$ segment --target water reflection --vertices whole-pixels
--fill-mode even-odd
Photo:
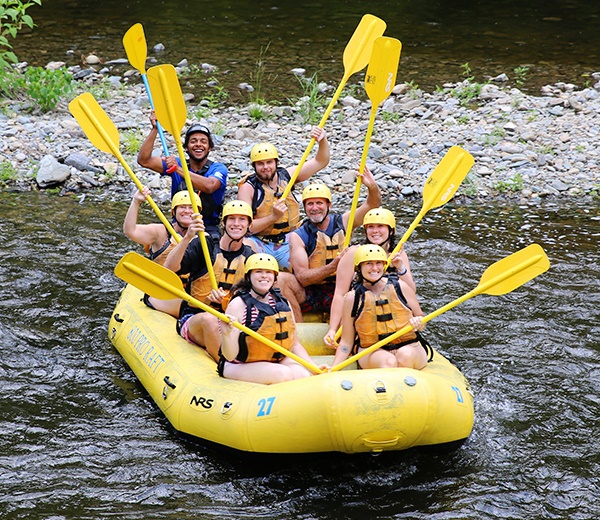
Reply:
[[[486,267],[531,242],[541,243],[551,260],[551,270],[506,296],[478,296],[430,322],[426,335],[461,366],[476,392],[476,426],[466,446],[449,456],[432,455],[419,451],[371,456],[250,457],[179,440],[105,336],[108,319],[122,284],[111,272],[122,253],[135,248],[120,234],[127,203],[59,198],[38,193],[0,195],[3,247],[0,251],[0,374],[4,383],[0,404],[0,427],[4,434],[0,455],[1,513],[4,518],[88,517],[255,518],[594,518],[599,516],[597,476],[600,470],[596,438],[600,388],[599,309],[598,205],[576,204],[513,207],[500,204],[449,204],[427,215],[407,244],[425,312],[430,312],[474,288]],[[404,230],[419,209],[407,203],[399,213],[399,226]]]
[[[255,82],[259,57],[266,46],[264,95],[281,101],[300,92],[297,81],[288,72],[295,67],[305,67],[309,76],[317,72],[321,79],[337,84],[343,73],[342,51],[364,13],[371,13],[388,22],[386,35],[401,39],[403,46],[398,81],[412,81],[429,91],[447,81],[461,81],[464,77],[461,66],[468,62],[477,82],[506,72],[514,85],[517,78],[514,68],[525,67],[525,86],[537,94],[541,85],[563,81],[583,85],[591,80],[589,73],[597,71],[597,57],[591,50],[600,47],[600,17],[597,3],[589,0],[571,0],[567,3],[536,0],[525,3],[514,0],[454,2],[439,0],[397,2],[390,0],[348,0],[344,2],[299,2],[290,0],[202,2],[201,7],[190,1],[135,0],[123,1],[54,0],[30,9],[38,28],[16,41],[15,48],[20,58],[34,64],[43,65],[52,60],[65,60],[70,65],[80,62],[81,55],[96,52],[107,60],[125,57],[121,39],[128,28],[139,21],[143,24],[149,48],[163,42],[167,50],[155,56],[162,63],[178,63],[185,58],[195,65],[208,62],[219,67],[214,74],[191,75],[186,89],[206,91],[205,81],[217,78],[235,100],[247,100],[247,95],[236,88],[240,82]],[[75,51],[72,56],[65,55],[68,50]],[[361,74],[352,81],[362,80]]]

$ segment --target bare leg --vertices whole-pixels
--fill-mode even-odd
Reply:
[[[204,312],[193,315],[189,320],[188,331],[189,339],[200,346],[205,348],[210,355],[215,361],[219,361],[219,352],[221,345],[221,337],[218,319],[210,313]]]
[[[309,373],[302,366],[291,360],[298,367],[304,371],[302,376],[284,360],[279,363],[263,362],[241,363],[237,364],[231,363],[226,363],[224,369],[224,377],[230,379],[252,382],[263,384],[273,384],[292,380],[299,377],[308,377]]]
[[[182,299],[162,300],[153,297],[149,297],[148,300],[154,309],[169,314],[177,319],[179,316]]]
[[[363,369],[382,368],[398,368],[398,361],[393,353],[382,349],[379,349],[359,359],[359,364]]]
[[[398,362],[398,366],[403,367],[411,368],[419,370],[423,369],[427,364],[427,353],[419,343],[406,345],[397,350],[395,354]]]

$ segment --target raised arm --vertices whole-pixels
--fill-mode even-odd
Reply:
[[[353,230],[362,225],[364,217],[369,210],[381,206],[382,199],[380,190],[375,179],[369,169],[366,166],[362,175],[362,182],[368,189],[367,199],[356,209],[353,225]],[[349,221],[350,211],[348,211],[343,214],[344,225],[346,228]]]
[[[153,155],[154,145],[158,132],[156,125],[156,116],[153,110],[150,116],[150,120],[152,127],[148,135],[142,144],[138,153],[137,161],[140,166],[147,168],[162,174],[164,171],[162,157]]]
[[[161,238],[160,231],[165,228],[160,224],[152,224],[142,225],[137,223],[140,207],[145,201],[147,196],[150,192],[148,188],[144,187],[143,193],[137,190],[133,197],[125,217],[123,224],[123,231],[126,236],[133,241],[142,245],[150,247],[155,246],[153,249],[157,249],[162,246],[162,243],[166,237]]]
[[[296,182],[301,182],[306,180],[329,164],[330,156],[330,150],[329,145],[325,131],[317,126],[314,126],[311,130],[310,137],[315,139],[318,144],[318,149],[314,158],[306,161],[299,173]],[[288,168],[291,176],[294,173],[297,166]]]

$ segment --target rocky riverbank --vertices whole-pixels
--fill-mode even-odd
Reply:
[[[491,82],[476,90],[468,82],[447,85],[435,92],[426,93],[405,84],[398,85],[378,110],[367,163],[379,182],[386,202],[420,197],[424,182],[451,146],[459,145],[475,156],[475,165],[457,192],[456,198],[465,203],[504,197],[518,203],[535,203],[547,198],[599,198],[600,188],[600,73],[593,76],[595,85],[581,90],[570,84],[557,84],[543,88],[538,97]],[[0,162],[4,173],[11,166],[18,176],[2,175],[3,190],[20,191],[47,189],[99,197],[129,198],[133,186],[125,170],[113,156],[93,147],[64,105],[44,116],[19,112],[19,106],[5,107],[5,115],[0,114]],[[248,155],[252,145],[260,141],[270,141],[278,148],[282,165],[293,165],[300,159],[309,141],[309,125],[303,123],[299,106],[264,107],[267,118],[254,121],[247,107],[208,108],[207,103],[189,99],[188,104],[188,123],[200,121],[212,128],[217,146],[210,157],[227,165],[230,172],[230,198],[235,196],[237,182],[250,167]],[[331,187],[340,206],[349,203],[352,195],[355,170],[360,161],[371,109],[371,102],[347,96],[339,101],[325,126],[331,146],[331,164],[316,176]],[[149,130],[149,107],[142,83],[122,86],[118,78],[109,98],[98,101],[120,131],[122,155],[143,183],[151,186],[156,200],[168,200],[170,181],[137,166],[135,159],[139,145]],[[170,150],[176,149],[169,135]],[[161,150],[157,139],[156,152]]]

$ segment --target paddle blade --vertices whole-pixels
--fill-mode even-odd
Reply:
[[[446,154],[432,173],[426,182],[423,189],[423,197],[424,207],[431,208],[439,207],[449,201],[453,196],[473,165],[475,160],[470,153],[458,146],[453,146]]]
[[[371,56],[365,77],[365,89],[371,102],[374,109],[389,96],[395,84],[401,49],[401,42],[397,39],[386,37],[378,37],[374,42]]]
[[[508,293],[548,270],[550,266],[549,261],[545,252],[541,246],[537,244],[532,244],[495,263],[488,267],[481,277],[477,292],[481,294],[500,295]]]
[[[187,112],[176,70],[170,63],[148,68],[147,75],[155,106],[155,110],[156,116],[160,123],[176,140],[180,139],[181,132],[186,122]]]
[[[120,137],[116,127],[109,117],[97,102],[91,93],[86,92],[73,99],[69,104],[69,109],[92,144],[100,150],[114,155],[118,154]]]
[[[145,66],[147,55],[147,45],[143,28],[142,23],[136,23],[126,32],[123,38],[123,45],[127,55],[127,57],[131,65],[143,75],[145,74]]]
[[[160,299],[172,299],[179,296],[179,292],[183,291],[181,279],[172,271],[134,252],[129,252],[124,255],[118,263],[114,270],[116,276],[151,296]]]
[[[343,58],[345,73],[347,77],[361,70],[368,64],[371,57],[374,41],[384,33],[387,24],[382,20],[370,14],[365,14],[355,30],[344,51]]]

